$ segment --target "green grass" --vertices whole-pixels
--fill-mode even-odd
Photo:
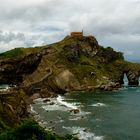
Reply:
[[[41,127],[34,121],[27,121],[19,125],[15,128],[8,129],[8,130],[0,134],[0,140],[78,140],[77,138],[73,138],[73,136],[69,135],[67,135],[64,137],[59,136],[49,131],[46,131]]]
[[[93,61],[91,59],[84,55],[81,55],[80,58],[79,62],[83,65],[86,65],[93,66]]]
[[[44,48],[40,47],[37,47],[33,48],[16,48],[8,51],[0,54],[0,59],[7,58],[19,57],[20,55],[20,57],[23,56],[28,55],[28,54],[37,52],[42,50]]]
[[[0,117],[0,134],[3,130],[4,131],[9,128],[1,119]]]

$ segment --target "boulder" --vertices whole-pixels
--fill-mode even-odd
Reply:
[[[139,84],[139,75],[137,71],[133,71],[129,70],[128,73],[126,73],[129,83],[127,83],[131,86],[138,86]]]
[[[81,111],[78,109],[72,109],[69,111],[75,114],[79,113]]]
[[[42,101],[44,102],[44,103],[52,101],[50,99],[46,99]]]
[[[80,85],[78,81],[74,75],[74,74],[69,71],[69,70],[65,70],[63,71],[56,76],[55,78],[55,82],[57,86],[61,89],[65,90],[66,91],[72,90],[76,90],[80,89]]]

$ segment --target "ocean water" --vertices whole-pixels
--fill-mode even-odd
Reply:
[[[36,112],[36,118],[43,126],[53,130],[57,133],[63,135],[67,134],[67,133],[71,134],[75,134],[82,140],[140,140],[140,87],[131,87],[125,86],[119,90],[107,92],[109,91],[84,92],[80,92],[68,93],[64,96],[59,96],[56,98],[51,99],[51,101],[47,102],[43,102],[44,99],[38,99],[34,101],[36,103],[32,105],[32,111]],[[72,112],[74,108],[80,111],[77,113]]]

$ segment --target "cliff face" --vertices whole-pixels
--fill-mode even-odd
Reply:
[[[9,126],[13,127],[14,126],[18,123],[24,118],[28,116],[27,107],[26,96],[23,91],[18,89],[18,88],[10,90],[6,91],[2,91],[1,89],[0,94],[0,125],[1,123],[0,127],[0,131],[4,129],[6,127],[4,126]]]
[[[0,59],[0,83],[16,84],[20,84],[24,90],[28,95],[32,95],[34,93],[39,93],[43,97],[47,95],[51,95],[54,93],[64,93],[68,91],[81,90],[92,90],[96,88],[107,90],[111,90],[115,88],[119,88],[123,83],[123,78],[126,73],[129,81],[129,85],[136,86],[138,85],[138,78],[140,75],[140,65],[131,63],[125,61],[121,52],[115,52],[111,47],[105,48],[99,45],[95,37],[91,36],[70,37],[68,36],[61,41],[57,43],[42,47],[40,51],[26,55],[23,57],[16,57],[8,59]]]
[[[23,81],[23,77],[28,74],[32,73],[37,67],[40,62],[41,58],[41,55],[37,54],[31,54],[29,55],[24,57],[20,56],[22,57],[17,57],[16,59],[16,57],[9,59],[4,60],[6,59],[4,59],[0,60],[0,84],[17,84],[22,82]]]

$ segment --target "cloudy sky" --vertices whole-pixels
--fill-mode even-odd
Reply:
[[[113,47],[116,51],[123,51],[126,59],[132,60],[136,59],[140,60],[140,0],[0,0],[1,4],[0,5],[0,52],[6,51],[16,47],[30,47],[39,45],[52,43],[60,40],[64,38],[68,34],[72,31],[79,31],[84,30],[85,35],[89,34],[93,34],[97,39],[99,43],[104,46],[109,46]]]

